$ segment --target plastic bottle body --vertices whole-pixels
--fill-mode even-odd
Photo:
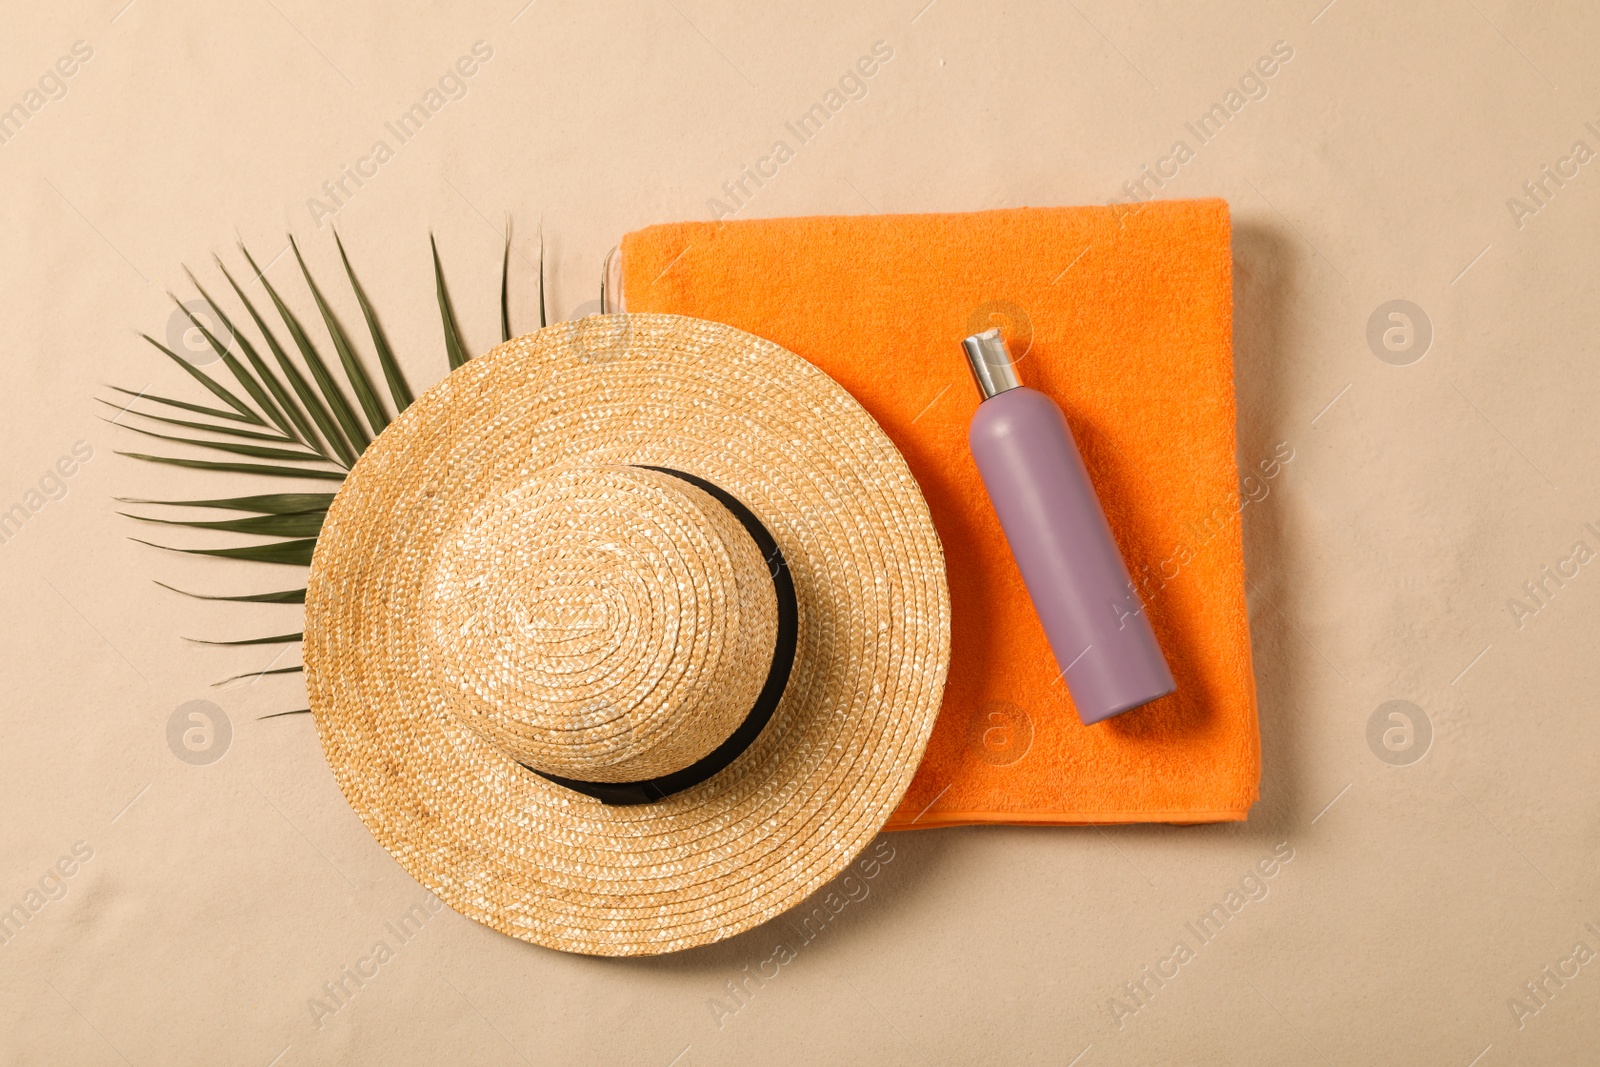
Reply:
[[[983,400],[971,424],[968,440],[981,476],[1082,722],[1091,725],[1173,692],[1175,684],[1100,505],[1063,413],[1048,396],[1029,388],[1017,386]]]

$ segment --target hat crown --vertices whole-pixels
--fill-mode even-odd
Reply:
[[[711,494],[671,474],[637,466],[576,465],[530,479],[517,472],[501,492],[490,492],[442,538],[432,571],[430,649],[436,683],[459,718],[523,765],[546,775],[591,782],[635,782],[680,770],[707,755],[733,733],[751,709],[767,675],[777,638],[777,599],[767,561],[739,520]]]

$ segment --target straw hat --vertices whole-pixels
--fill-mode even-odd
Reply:
[[[924,500],[902,457],[868,414],[827,375],[783,348],[725,325],[668,315],[608,315],[562,324],[508,342],[458,369],[399,416],[361,456],[330,509],[310,568],[304,653],[311,707],[325,754],[341,790],[373,834],[412,875],[454,909],[501,932],[557,949],[601,955],[659,954],[723,939],[780,914],[835,877],[881,828],[913,778],[940,704],[948,657],[949,603],[941,549]]]

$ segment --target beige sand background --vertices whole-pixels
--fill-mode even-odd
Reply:
[[[767,11],[709,0],[410,5],[105,0],[7,6],[0,42],[0,106],[39,104],[1,147],[0,509],[23,503],[28,521],[0,547],[5,718],[0,749],[0,906],[25,910],[0,947],[0,1062],[33,1064],[614,1063],[1478,1064],[1600,1063],[1600,797],[1595,774],[1600,563],[1595,432],[1600,162],[1578,162],[1574,142],[1600,151],[1599,9],[1566,2],[1313,0],[1286,4],[831,2]],[[294,677],[212,688],[216,678],[264,666],[275,650],[202,648],[183,641],[298,629],[298,609],[206,605],[157,588],[276,588],[283,576],[138,546],[112,496],[228,495],[254,486],[121,459],[136,438],[96,418],[106,383],[195,395],[134,333],[164,334],[184,263],[219,284],[209,258],[241,235],[303,314],[313,314],[284,238],[294,232],[316,271],[337,282],[336,221],[416,385],[444,369],[426,241],[436,231],[471,348],[495,341],[501,225],[513,216],[515,325],[537,325],[532,265],[543,220],[554,312],[563,318],[594,297],[602,257],[629,228],[696,217],[880,40],[894,53],[840,113],[739,210],[740,217],[1103,202],[1185,140],[1193,151],[1159,195],[1227,197],[1237,220],[1239,464],[1247,469],[1286,443],[1294,456],[1244,516],[1265,764],[1262,798],[1247,824],[1200,828],[942,830],[884,837],[875,874],[789,963],[768,963],[789,928],[775,925],[698,952],[633,963],[570,957],[509,940],[440,910],[369,837],[335,789],[306,718],[258,719],[302,704]],[[479,43],[492,53],[407,143],[386,129]],[[1206,144],[1187,129],[1279,43],[1292,53]],[[168,720],[190,700],[212,700],[227,720],[188,762],[168,742]],[[325,219],[307,201],[357,165],[371,174]],[[1203,944],[1187,924],[1231,902],[1237,911]],[[415,905],[426,920],[402,938],[391,929]],[[330,285],[341,314],[360,323],[342,285]]]

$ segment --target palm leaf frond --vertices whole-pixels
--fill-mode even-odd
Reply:
[[[299,416],[297,420],[305,434],[311,435],[311,443],[316,443],[316,438],[310,427],[313,422],[330,449],[347,465],[354,464],[356,455],[340,433],[329,411],[290,359],[254,304],[218,257],[216,264],[247,310],[299,401]]]
[[[260,514],[286,514],[311,511],[324,511],[332,504],[334,493],[278,493],[231,498],[171,501],[163,501],[139,498],[117,497],[118,502],[136,504],[157,504],[165,506],[221,509],[250,512]]]
[[[231,463],[189,459],[120,451],[116,454],[149,462],[185,467],[193,469],[287,477],[342,481],[346,472],[270,465]]]
[[[261,412],[284,433],[290,432],[289,423],[261,383],[237,361],[231,352],[193,312],[170,291],[168,295],[193,326],[199,330],[217,357],[245,390]]]
[[[202,385],[221,406],[109,387],[130,400],[124,404],[95,398],[118,412],[109,422],[149,438],[263,462],[118,452],[141,461],[209,472],[341,482],[367,446],[394,419],[357,351],[292,235],[288,243],[337,355],[343,382],[323,357],[302,324],[241,241],[239,249],[291,339],[284,346],[258,306],[219,257],[215,262],[254,326],[255,341],[241,331],[186,267],[186,275],[217,318],[203,317],[170,293],[229,373],[213,376],[147,334],[140,335]],[[235,514],[196,519],[121,512],[124,516],[143,523],[270,539],[258,544],[190,549],[134,538],[139,544],[182,554],[308,567],[336,494],[332,492],[275,492],[227,497],[170,500],[118,497],[119,502],[150,507],[207,509]],[[337,232],[334,245],[363,317],[397,417],[415,398]],[[448,369],[460,368],[470,358],[448,293],[436,239],[428,235]],[[304,605],[307,588],[236,594],[201,594],[158,582],[163,588],[195,599],[250,604]],[[506,220],[499,292],[501,342],[511,340],[510,291],[511,224]],[[218,647],[287,646],[304,639],[299,632],[233,640],[189,639]],[[548,325],[542,226],[539,238],[539,326]],[[305,672],[304,666],[268,667],[216,683]],[[147,422],[142,426],[122,421],[125,414]],[[307,708],[262,717],[308,714]],[[602,279],[602,302],[609,295]]]
[[[354,448],[348,460],[351,464],[370,440],[357,418],[354,411],[296,316],[256,265],[246,248],[241,244],[239,248],[258,276],[258,280],[268,295],[283,322],[347,441],[346,448]]]
[[[126,517],[149,523],[207,530],[216,530],[246,534],[292,538],[316,538],[320,532],[326,512],[312,512],[254,516],[240,519],[205,521],[170,520],[119,512]]]
[[[293,427],[282,427],[283,431],[296,437],[307,446],[325,454],[322,444],[312,429],[309,421],[291,394],[269,367],[249,338],[239,330],[221,307],[209,294],[192,272],[186,266],[185,271],[195,289],[207,303],[237,343],[258,378],[271,394],[278,409],[291,423]]]
[[[304,672],[304,668],[301,664],[294,666],[268,669],[260,671],[248,672],[231,676],[211,684],[215,687],[246,678],[259,678],[264,676]],[[276,713],[280,715],[289,714],[295,714],[295,712]],[[261,716],[261,718],[277,717],[275,715]]]
[[[240,595],[213,595],[199,594],[180,589],[156,580],[155,584],[176,593],[196,599],[231,602],[279,604],[305,604],[306,588],[269,593]]]
[[[108,386],[113,390],[134,398],[147,400],[181,410],[239,422],[248,422],[259,425],[258,421],[245,418],[235,411],[229,411],[183,401],[166,398],[145,392],[136,392],[116,386]]]
[[[339,236],[336,231],[334,237],[344,267],[368,328],[398,414],[410,406],[414,398],[381,328],[375,313],[351,266]]]
[[[315,537],[255,545],[211,549],[183,548],[157,544],[137,538],[130,538],[136,542],[168,551],[230,559],[238,559],[309,567],[316,541]]]
[[[244,420],[257,425],[266,425],[266,421],[246,403],[238,398],[228,389],[147,334],[140,334],[144,339],[163,353],[187,373],[239,414]]]
[[[113,425],[126,425],[119,421],[121,415],[128,414],[169,425],[248,439],[288,444],[300,444],[297,439],[275,432],[260,432],[233,426],[216,425],[188,420],[176,419],[134,409],[130,406],[123,406],[102,398],[94,398],[99,402],[118,411],[119,417],[104,420]],[[128,425],[128,429],[138,429]]]
[[[509,314],[509,264],[511,249],[511,226],[508,218],[506,227],[502,263],[502,272],[500,292],[501,334],[502,342],[510,341],[512,335]]]
[[[222,647],[236,647],[293,643],[303,640],[303,633],[296,633],[230,641],[217,641],[193,638],[185,638],[193,643]]]
[[[430,240],[436,284],[436,294],[442,320],[448,365],[452,371],[463,365],[468,359],[448,297],[435,238],[430,234]]]
[[[297,449],[293,450],[223,441],[212,441],[164,434],[123,424],[124,429],[152,438],[256,458],[298,461],[327,462],[316,454]]]
[[[388,424],[389,420],[366,372],[355,355],[352,343],[317,285],[302,256],[297,243],[291,235],[290,245],[329,334],[347,379],[356,395],[373,435],[380,433]]]

